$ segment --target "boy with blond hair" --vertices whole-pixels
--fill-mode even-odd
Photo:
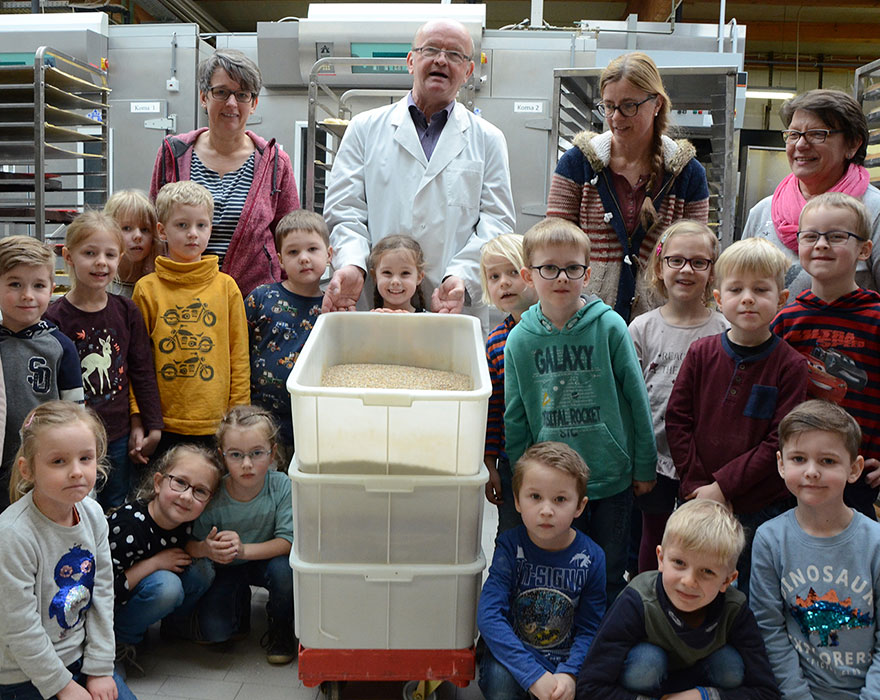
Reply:
[[[520,320],[522,315],[537,299],[534,289],[526,284],[519,272],[525,267],[522,235],[512,233],[498,235],[482,246],[480,260],[480,278],[483,297],[490,305],[508,314],[489,334],[486,343],[486,355],[492,387],[488,408],[484,461],[490,476],[485,488],[487,500],[498,508],[498,534],[522,523],[516,510],[512,488],[512,469],[505,450],[504,437],[504,351],[509,333]]]
[[[680,495],[683,499],[708,498],[729,505],[747,530],[746,546],[739,562],[739,588],[748,596],[751,536],[757,526],[792,506],[791,499],[775,468],[775,453],[778,442],[777,427],[783,416],[805,398],[807,370],[804,358],[768,328],[788,296],[783,279],[788,263],[784,255],[764,239],[749,239],[734,243],[721,254],[715,264],[716,284],[715,301],[731,327],[727,331],[695,341],[688,351],[670,395],[666,413],[666,429],[671,455],[681,480]]]
[[[612,602],[625,585],[624,578],[633,495],[649,492],[655,481],[657,456],[649,400],[636,353],[624,320],[595,295],[581,296],[590,276],[590,239],[577,225],[563,219],[547,218],[534,226],[525,234],[523,245],[525,264],[520,275],[536,292],[539,302],[528,309],[508,336],[505,352],[505,432],[508,457],[514,464],[529,445],[549,439],[567,443],[592,465],[588,504],[582,519],[576,522],[605,552],[608,602]]]
[[[211,447],[217,425],[230,407],[250,403],[247,327],[241,294],[233,278],[219,271],[217,255],[203,256],[211,231],[213,200],[207,189],[191,181],[180,181],[163,186],[156,198],[159,238],[166,243],[167,255],[156,257],[154,272],[137,281],[132,298],[142,313],[151,339],[165,429],[153,458],[158,457],[173,445],[182,442],[198,442]]]
[[[0,239],[0,362],[4,379],[4,393],[8,399],[0,474],[0,512],[9,505],[9,480],[11,467],[20,443],[19,431],[26,415],[37,405],[55,399],[64,399],[82,403],[84,399],[79,359],[75,346],[53,323],[41,319],[49,304],[54,286],[54,253],[46,246],[30,236],[10,236]]]
[[[644,572],[632,580],[608,612],[594,640],[578,678],[577,699],[632,700],[646,696],[680,700],[698,700],[734,698],[767,699],[779,697],[758,627],[743,593],[730,586],[737,577],[736,563],[745,542],[742,526],[723,504],[700,498],[684,504],[671,515],[657,550],[658,571]]]
[[[284,281],[261,285],[247,296],[245,306],[250,339],[251,387],[252,402],[271,412],[279,426],[278,441],[283,450],[282,463],[293,453],[293,435],[290,397],[286,387],[288,377],[321,311],[323,297],[319,284],[332,257],[328,229],[322,216],[307,210],[296,210],[283,217],[278,224],[274,235],[276,254],[286,277]]]
[[[797,501],[797,507],[760,526],[754,541],[751,602],[782,697],[786,700],[854,700],[880,697],[880,641],[877,622],[880,609],[880,526],[844,503],[844,487],[857,482],[865,465],[858,449],[863,439],[857,422],[839,406],[822,400],[810,400],[793,409],[779,424],[778,472]]]
[[[828,192],[808,200],[800,215],[798,238],[798,253],[801,266],[811,275],[811,288],[803,292],[780,312],[770,329],[807,357],[810,377],[807,393],[811,397],[829,400],[840,405],[854,417],[862,430],[863,440],[861,451],[865,459],[865,469],[862,477],[845,488],[845,501],[866,516],[876,520],[873,505],[877,497],[880,483],[880,339],[877,330],[880,325],[880,293],[858,287],[855,271],[860,262],[868,259],[872,252],[870,216],[863,203],[847,194]]]
[[[514,499],[524,524],[499,534],[491,567],[478,604],[478,626],[487,647],[481,660],[479,684],[486,700],[528,700],[530,693],[540,700],[574,700],[575,679],[605,611],[605,572],[603,552],[593,540],[571,526],[573,519],[584,511],[589,470],[581,457],[569,446],[558,442],[543,442],[529,447],[516,464],[513,477]]]

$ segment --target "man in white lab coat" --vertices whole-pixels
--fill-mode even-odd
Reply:
[[[479,258],[481,245],[497,235],[513,231],[515,222],[506,143],[502,132],[455,101],[456,95],[473,71],[473,42],[464,26],[446,19],[429,21],[418,30],[406,62],[414,85],[408,96],[397,103],[358,114],[351,120],[333,165],[323,211],[330,228],[335,272],[324,297],[324,311],[353,310],[364,285],[370,246],[389,234],[410,234],[421,244],[426,262],[425,293],[431,295],[431,310],[443,313],[461,313],[465,305],[474,315],[487,316],[480,303]],[[470,308],[473,302],[482,313]]]

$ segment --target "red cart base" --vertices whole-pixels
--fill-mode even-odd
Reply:
[[[413,679],[426,680],[445,680],[463,688],[475,677],[475,655],[474,648],[450,650],[422,650],[322,649],[305,648],[299,645],[298,676],[305,686],[313,687],[325,681],[405,681]]]

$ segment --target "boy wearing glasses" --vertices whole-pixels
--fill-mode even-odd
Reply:
[[[636,353],[622,317],[595,295],[581,296],[590,276],[590,240],[576,224],[559,218],[547,218],[526,232],[522,246],[526,265],[520,273],[527,284],[535,289],[539,302],[523,313],[520,323],[510,332],[505,350],[505,430],[507,454],[514,464],[531,444],[550,440],[566,443],[578,452],[589,465],[591,473],[586,510],[573,522],[603,548],[606,556],[606,592],[609,603],[622,591],[633,493],[640,495],[652,489],[656,476],[656,450],[649,401]]]
[[[845,503],[875,520],[873,506],[880,483],[880,416],[877,409],[880,399],[880,341],[876,332],[880,321],[880,294],[860,287],[856,281],[856,269],[860,262],[869,259],[872,252],[871,225],[868,211],[863,203],[851,196],[837,192],[828,192],[808,200],[801,213],[797,235],[799,262],[811,277],[811,286],[781,311],[770,329],[807,357],[809,372],[808,395],[838,403],[855,418],[864,433],[860,452],[865,456],[865,469],[860,479],[846,486]]]
[[[788,263],[783,253],[763,238],[735,242],[721,254],[715,264],[716,284],[714,299],[731,327],[726,332],[695,341],[688,351],[673,387],[666,410],[666,433],[671,455],[681,481],[680,497],[687,500],[708,498],[729,506],[746,530],[746,543],[738,563],[738,588],[748,595],[752,537],[757,526],[791,507],[792,499],[776,469],[777,427],[782,418],[806,397],[807,368],[803,357],[787,343],[771,333],[769,326],[789,295],[783,284]]]

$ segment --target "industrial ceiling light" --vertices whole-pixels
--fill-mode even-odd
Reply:
[[[756,86],[747,88],[746,93],[746,98],[762,99],[769,100],[784,100],[793,98],[796,94],[795,88],[777,87],[760,87]]]

